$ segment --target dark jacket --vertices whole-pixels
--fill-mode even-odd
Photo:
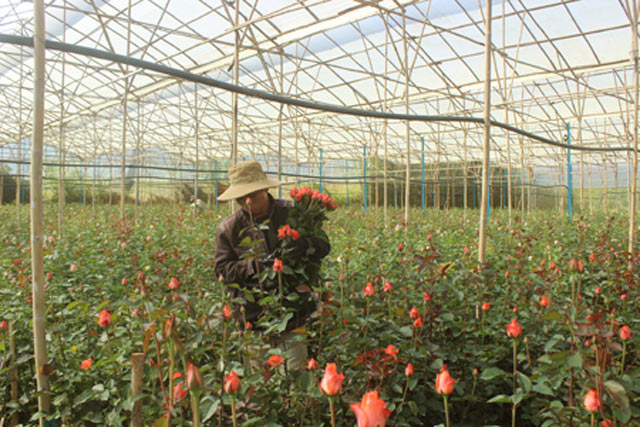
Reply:
[[[216,232],[215,251],[215,271],[217,276],[222,277],[222,281],[227,284],[237,283],[241,289],[248,289],[258,287],[258,281],[252,277],[257,273],[258,263],[253,259],[242,259],[242,255],[249,250],[249,247],[241,247],[240,242],[249,234],[250,219],[248,214],[243,210],[239,209],[220,223]],[[251,235],[252,240],[263,239],[261,245],[265,255],[273,252],[278,244],[277,230],[286,224],[291,202],[277,199],[269,195],[271,203],[271,211],[267,217],[255,219],[257,223],[262,223],[269,219],[268,230],[262,230],[262,236]],[[316,248],[312,258],[319,260],[327,255],[330,250],[330,244],[317,238],[313,239],[307,238],[307,244]],[[245,320],[252,322],[258,319],[262,313],[263,309],[259,304],[250,302],[245,300]],[[292,327],[298,327],[310,313],[308,305],[304,310],[299,310],[293,322],[289,322]],[[243,293],[237,289],[230,288],[233,297],[244,297]],[[314,284],[308,284],[311,288]]]

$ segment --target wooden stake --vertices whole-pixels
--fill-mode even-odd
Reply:
[[[144,353],[132,353],[132,365],[131,388],[131,396],[134,397],[141,393],[142,389],[144,369],[144,360],[145,356]],[[142,399],[138,399],[133,406],[131,418],[131,427],[143,427],[142,414]]]
[[[482,191],[481,200],[478,261],[481,266],[485,263],[486,229],[487,221],[488,195],[489,176],[490,162],[490,119],[491,63],[491,14],[492,3],[488,1],[486,5],[485,24],[485,64],[484,107],[483,147]]]
[[[11,401],[17,402],[19,393],[18,388],[18,378],[16,365],[17,356],[15,340],[15,329],[13,320],[9,320],[8,325],[9,343],[11,366],[9,374],[10,378],[11,396]],[[12,427],[17,425],[19,421],[17,413],[13,413],[11,420],[11,425]]]
[[[43,242],[42,193],[42,169],[44,114],[45,62],[45,33],[44,0],[34,0],[34,73],[33,127],[31,155],[30,192],[31,203],[30,207],[31,219],[31,243],[33,326],[35,357],[35,369],[38,395],[38,410],[48,414],[50,407],[50,401],[47,364],[46,337],[45,299],[43,265]],[[44,418],[40,418],[39,425],[44,427]]]
[[[629,238],[628,251],[630,254],[630,260],[633,260],[634,250],[635,221],[636,201],[636,197],[638,170],[638,132],[639,120],[638,116],[639,110],[639,66],[638,45],[637,41],[638,35],[637,29],[638,23],[639,3],[635,0],[633,1],[632,22],[632,53],[634,68],[634,116],[633,139],[633,154],[631,196],[629,206]]]

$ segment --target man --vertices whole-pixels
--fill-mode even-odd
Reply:
[[[245,256],[252,247],[240,245],[248,235],[253,240],[261,240],[260,245],[262,252],[266,257],[274,252],[279,243],[277,232],[286,223],[289,211],[292,205],[290,201],[275,199],[268,193],[268,188],[280,186],[281,182],[267,178],[258,162],[252,160],[238,163],[229,169],[230,186],[217,199],[221,201],[235,200],[242,207],[219,224],[216,234],[215,273],[227,284],[237,283],[241,289],[230,288],[233,296],[243,298],[244,291],[260,286],[255,275],[263,269],[272,267],[273,260],[260,259]],[[319,238],[302,237],[295,241],[295,252],[299,254],[310,252],[311,261],[318,262],[330,252],[330,244]],[[294,308],[294,316],[287,325],[287,332],[300,327],[314,310],[316,304],[307,295],[299,299],[300,303]],[[264,314],[263,309],[259,304],[244,300],[244,318],[253,324]],[[306,345],[303,351],[300,347],[297,355],[294,351],[295,362],[306,361]],[[250,226],[251,222],[265,225],[260,233],[252,233]],[[311,288],[314,283],[307,283]],[[315,250],[308,251],[309,247]]]

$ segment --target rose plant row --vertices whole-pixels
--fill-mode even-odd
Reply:
[[[53,407],[48,415],[38,413],[34,379],[29,234],[26,209],[17,221],[14,207],[0,207],[0,414],[28,425],[40,417],[70,425],[127,425],[136,400],[142,399],[144,424],[167,425],[406,425],[633,425],[640,421],[640,368],[638,347],[640,259],[625,252],[626,220],[623,215],[582,218],[570,222],[557,220],[555,213],[536,212],[508,222],[504,211],[491,211],[486,265],[477,266],[477,211],[413,211],[408,231],[396,212],[391,226],[384,227],[380,214],[337,208],[324,227],[333,248],[312,288],[320,307],[304,330],[310,355],[306,369],[294,370],[288,367],[289,356],[272,339],[285,330],[288,313],[277,310],[279,292],[255,295],[270,312],[255,325],[240,323],[231,314],[232,301],[214,274],[214,231],[229,209],[207,210],[194,218],[188,208],[147,207],[135,220],[117,220],[118,209],[66,207],[64,232],[56,231],[55,207],[50,205],[45,226],[44,259],[46,276],[48,373]],[[131,397],[131,354],[145,353],[143,395]],[[288,269],[288,258],[281,258],[277,269]],[[292,230],[283,230],[281,238],[293,237]],[[12,382],[17,385],[17,398],[12,397]]]

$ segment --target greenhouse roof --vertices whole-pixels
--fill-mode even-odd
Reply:
[[[265,0],[257,1],[53,0],[45,2],[47,40],[124,56],[234,84],[236,37],[238,42],[238,86],[297,99],[368,111],[483,118],[485,70],[485,6],[478,0],[417,1],[405,0]],[[631,13],[630,0],[493,0],[492,5],[492,54],[491,118],[559,142],[566,138],[569,123],[572,144],[601,147],[630,145],[634,110]],[[152,70],[49,48],[46,55],[45,146],[87,161],[106,155],[119,160],[124,134],[128,148],[155,155],[162,149],[171,158],[205,161],[230,158],[233,138],[233,93]],[[382,156],[386,140],[389,159],[406,159],[406,121],[386,120],[308,109],[239,94],[237,128],[239,157],[277,156],[280,139],[284,158],[301,162],[317,158],[321,148],[325,159],[361,159],[365,143],[370,155]],[[32,122],[33,49],[0,41],[0,146],[14,151],[18,141],[28,137]],[[419,162],[423,138],[428,161],[478,160],[482,154],[482,124],[410,121],[411,161]],[[555,166],[566,163],[566,151],[493,126],[492,162],[503,163]],[[33,37],[33,5],[30,1],[0,0],[0,35]],[[584,162],[596,164],[626,162],[627,152],[586,154]]]

